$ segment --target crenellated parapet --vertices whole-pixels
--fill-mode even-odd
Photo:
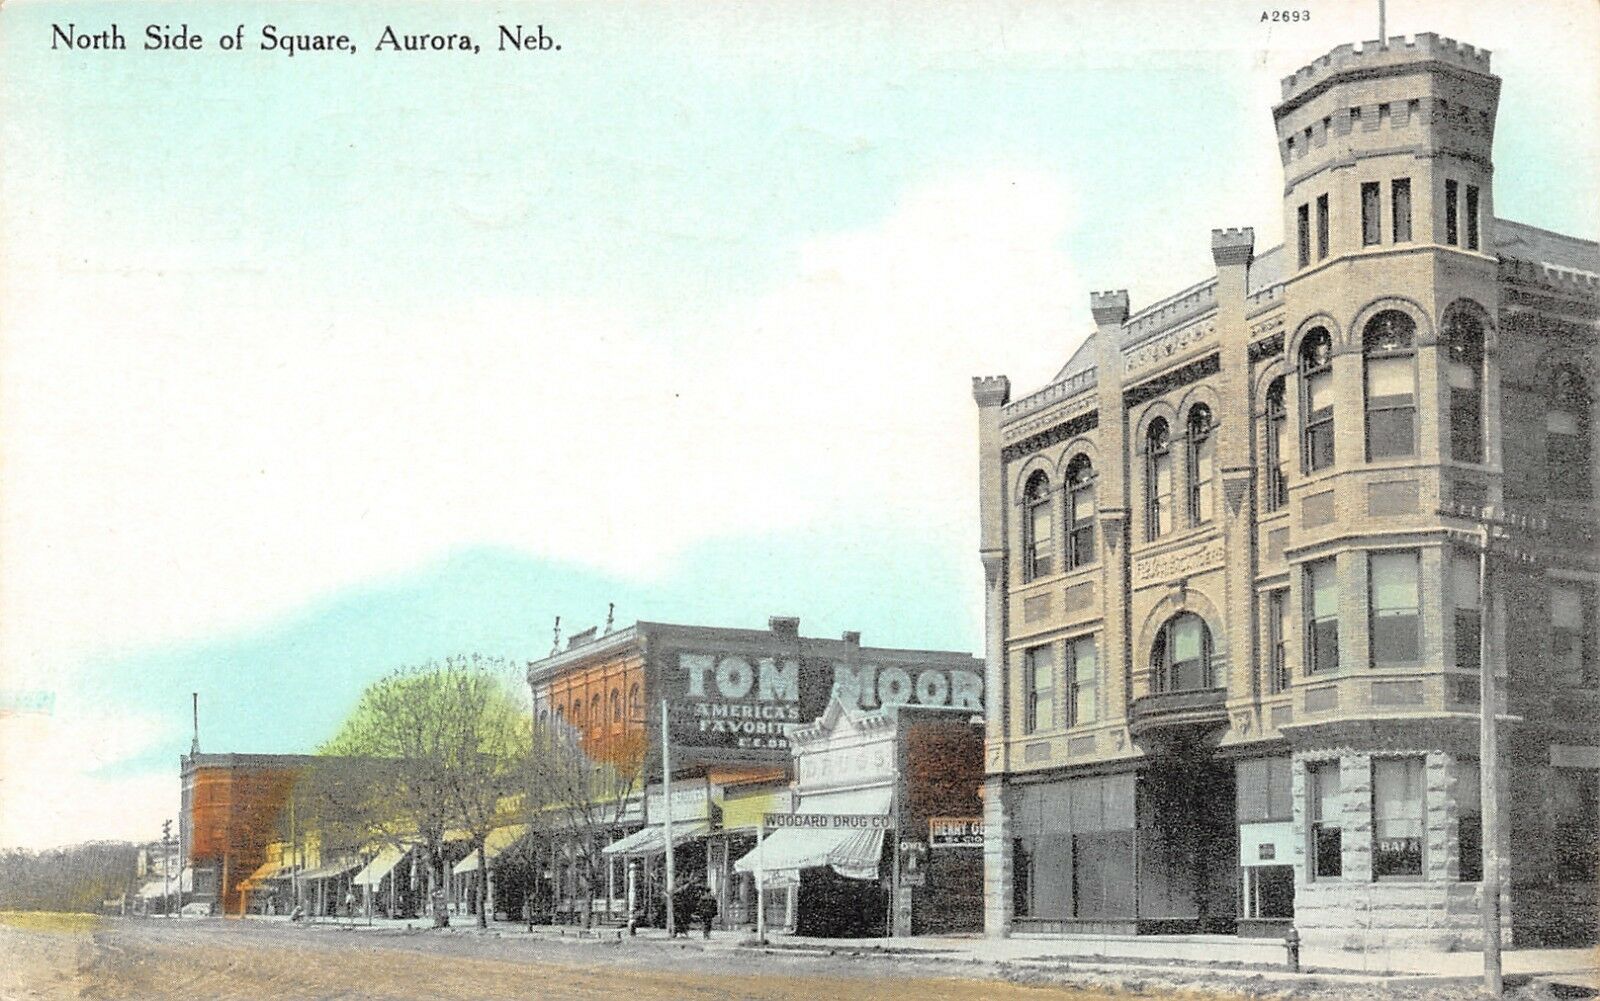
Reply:
[[[1490,51],[1429,32],[1418,34],[1409,42],[1404,35],[1391,37],[1386,43],[1380,40],[1365,41],[1358,49],[1353,43],[1342,45],[1281,80],[1282,96],[1285,101],[1323,81],[1346,71],[1376,71],[1401,64],[1429,60],[1443,62],[1482,74],[1490,73]]]
[[[972,388],[975,401],[981,407],[1001,406],[1007,403],[1010,397],[1010,382],[1008,377],[1002,376],[977,376],[972,378]]]
[[[1252,227],[1216,229],[1211,230],[1211,243],[1213,259],[1217,267],[1248,265],[1253,257],[1254,239],[1254,232]]]
[[[1126,289],[1113,291],[1091,292],[1091,311],[1098,326],[1119,326],[1125,322],[1129,314],[1129,295]]]

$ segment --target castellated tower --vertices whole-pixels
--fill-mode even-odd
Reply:
[[[1492,149],[1500,82],[1490,71],[1490,52],[1427,32],[1410,41],[1400,37],[1339,47],[1282,81],[1282,103],[1273,109],[1279,152],[1284,168],[1284,231],[1288,245],[1302,267],[1369,248],[1395,245],[1450,246],[1476,251],[1493,245],[1486,228],[1492,217]],[[1409,181],[1395,193],[1394,181]]]

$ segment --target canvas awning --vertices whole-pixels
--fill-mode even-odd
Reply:
[[[362,864],[359,858],[347,858],[302,871],[299,875],[299,879],[318,879],[336,877],[360,868]]]
[[[169,893],[192,893],[193,881],[193,870],[185,866],[179,876],[171,878],[163,877],[147,881],[136,894],[143,899],[158,899]]]
[[[494,829],[486,836],[483,853],[486,860],[491,861],[520,840],[528,831],[528,825],[511,825]],[[459,874],[478,870],[478,852],[474,850],[452,868],[453,873]]]
[[[790,883],[797,881],[800,869],[827,866],[846,878],[869,880],[878,878],[886,828],[785,827],[766,835],[754,849],[735,862],[736,871],[754,873],[760,871],[767,882]],[[796,813],[878,816],[888,818],[892,791],[888,786],[868,789],[802,794]]]
[[[603,854],[610,856],[635,855],[651,855],[665,852],[666,839],[663,825],[650,825],[602,849]],[[703,823],[673,824],[673,842],[674,846],[709,835],[709,824]]]
[[[264,883],[275,879],[286,878],[290,875],[290,868],[271,862],[267,862],[258,867],[240,885],[240,889],[252,890]]]
[[[386,876],[405,858],[409,850],[385,845],[373,859],[356,874],[352,881],[354,885],[378,887]]]

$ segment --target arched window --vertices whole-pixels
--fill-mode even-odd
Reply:
[[[1042,471],[1037,471],[1029,479],[1024,496],[1025,513],[1024,518],[1024,579],[1029,580],[1050,575],[1054,570],[1053,521],[1051,507],[1051,493],[1048,479]]]
[[[1302,343],[1299,356],[1299,367],[1301,382],[1301,409],[1304,423],[1303,466],[1308,473],[1331,467],[1334,460],[1334,421],[1331,336],[1325,328],[1318,327],[1308,333]]]
[[[1147,530],[1147,538],[1154,539],[1170,531],[1172,526],[1173,491],[1169,426],[1164,418],[1155,418],[1148,427],[1146,446]]]
[[[1191,524],[1202,524],[1210,521],[1213,513],[1214,436],[1212,432],[1212,414],[1205,404],[1197,404],[1191,408],[1187,424],[1187,444],[1188,512]]]
[[[591,726],[598,728],[604,726],[605,720],[601,695],[597,693],[592,696],[590,704],[590,713],[589,718]]]
[[[573,726],[580,728],[584,726],[584,706],[581,697],[573,700],[571,711],[570,719]]]
[[[630,719],[636,722],[642,722],[644,715],[641,689],[639,684],[635,682],[630,686],[628,700]]]
[[[1448,381],[1450,389],[1450,430],[1451,456],[1454,461],[1477,463],[1484,462],[1483,419],[1483,394],[1484,332],[1482,321],[1473,311],[1455,308],[1446,318],[1444,326],[1448,350]]]
[[[1096,513],[1095,482],[1091,460],[1086,454],[1078,453],[1068,464],[1067,471],[1069,542],[1067,554],[1070,568],[1087,566],[1095,563],[1095,525]]]
[[[622,722],[622,705],[621,694],[619,690],[614,688],[609,692],[609,701],[611,722],[615,724]]]
[[[1287,412],[1285,394],[1285,378],[1280,376],[1269,385],[1266,395],[1266,475],[1265,506],[1268,511],[1280,510],[1287,503],[1287,489],[1284,462],[1286,447]]]
[[[1367,322],[1363,334],[1367,430],[1366,451],[1368,460],[1415,455],[1415,371],[1413,347],[1415,324],[1409,315],[1397,310],[1383,310]]]
[[[545,709],[541,709],[538,715],[538,722],[541,728],[549,724],[549,711]]]
[[[1589,416],[1591,405],[1588,387],[1582,375],[1572,366],[1561,366],[1553,374],[1546,414],[1546,457],[1549,492],[1552,498],[1588,500],[1592,489],[1592,455]]]
[[[1203,690],[1213,687],[1211,667],[1211,636],[1203,620],[1192,612],[1183,612],[1168,620],[1159,631],[1152,649],[1152,690],[1157,693]]]

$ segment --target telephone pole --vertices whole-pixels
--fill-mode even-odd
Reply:
[[[1473,531],[1450,530],[1455,541],[1471,545],[1478,555],[1480,710],[1480,737],[1479,764],[1482,819],[1482,855],[1481,914],[1483,926],[1483,972],[1485,992],[1492,997],[1503,996],[1501,917],[1500,791],[1498,741],[1498,691],[1492,640],[1493,616],[1490,609],[1500,590],[1491,587],[1492,556],[1528,566],[1537,561],[1534,552],[1516,543],[1513,531],[1541,533],[1549,529],[1543,516],[1528,516],[1488,507],[1454,504],[1439,509],[1438,514],[1475,523]]]

